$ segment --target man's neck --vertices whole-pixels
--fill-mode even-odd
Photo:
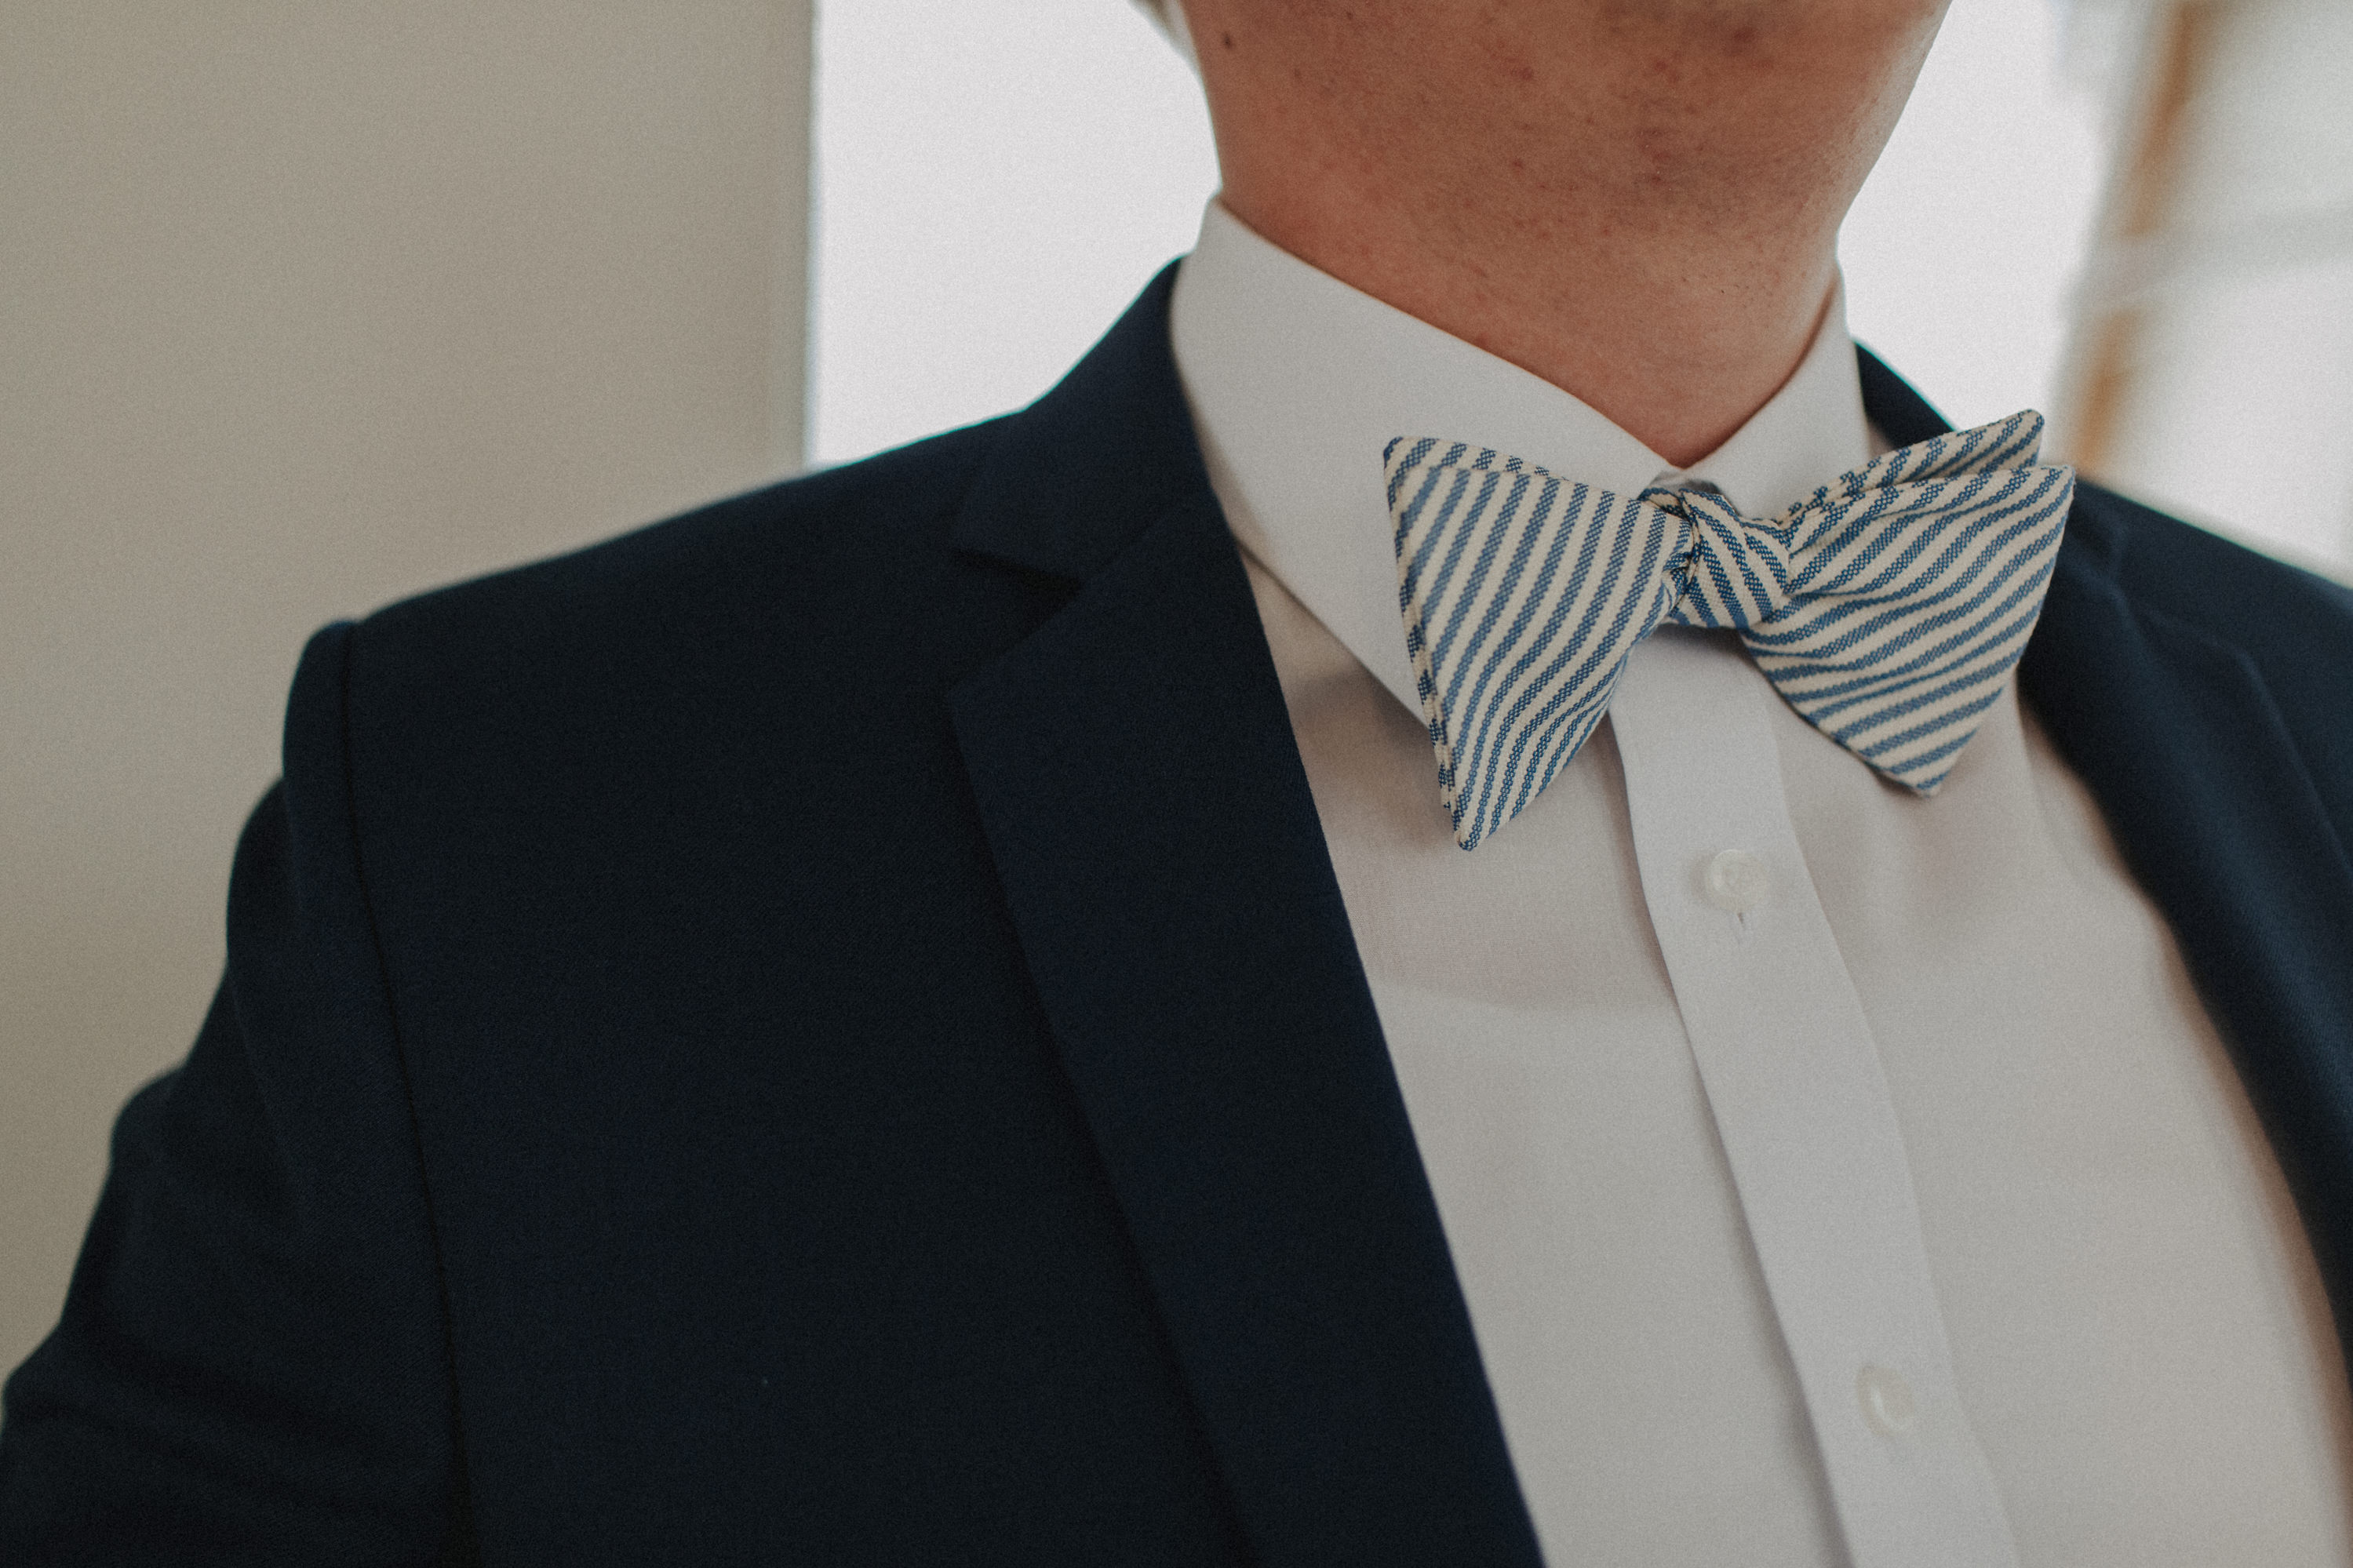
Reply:
[[[1448,227],[1400,246],[1390,237],[1417,225],[1341,210],[1259,202],[1229,189],[1222,198],[1237,216],[1284,249],[1352,286],[1567,390],[1678,467],[1689,467],[1714,451],[1779,390],[1812,342],[1835,275],[1832,247],[1822,244],[1769,258],[1748,249],[1734,257],[1663,245],[1627,244],[1620,235],[1578,230],[1574,215],[1483,242]]]
[[[1787,381],[1812,340],[1832,285],[1837,226],[1894,122],[1935,31],[1942,0],[1564,0],[1544,6],[1496,6],[1476,0],[1187,0],[1217,131],[1227,207],[1255,231],[1327,274],[1566,389],[1678,467],[1696,463],[1739,428]]]

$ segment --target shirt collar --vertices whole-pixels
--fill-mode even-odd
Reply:
[[[1412,712],[1420,710],[1397,608],[1397,573],[1381,457],[1391,437],[1431,436],[1495,447],[1564,476],[1630,495],[1660,480],[1707,480],[1751,515],[1771,515],[1868,459],[1871,448],[1841,287],[1835,288],[1808,354],[1778,393],[1715,453],[1681,471],[1576,397],[1527,372],[1346,285],[1265,240],[1212,200],[1196,247],[1179,267],[1171,310],[1172,348],[1213,487],[1239,542]]]

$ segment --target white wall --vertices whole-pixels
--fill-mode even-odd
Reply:
[[[1955,0],[1902,121],[1841,231],[1851,329],[1958,425],[1980,424],[2030,406],[2052,415],[2074,286],[2087,249],[2106,163],[2101,96],[2066,68],[2063,12],[2053,0]]]
[[[238,825],[272,776],[286,681],[311,628],[430,584],[592,540],[790,467],[800,436],[807,0],[411,0],[383,5],[260,0],[163,5],[123,0],[0,0],[0,1368],[13,1367],[52,1323],[103,1166],[110,1120],[132,1088],[185,1054],[219,972],[226,872]]]
[[[1051,386],[1167,260],[1189,248],[1217,177],[1206,112],[1188,68],[1125,0],[840,0],[818,9],[812,458],[822,462],[853,458],[1019,406]]]

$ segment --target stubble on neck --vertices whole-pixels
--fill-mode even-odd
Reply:
[[[1326,272],[1567,389],[1679,466],[1712,452],[1780,387],[1811,342],[1831,288],[1838,225],[1895,121],[1941,16],[1942,0],[1191,0],[1187,6],[1217,130],[1227,205],[1250,227]]]

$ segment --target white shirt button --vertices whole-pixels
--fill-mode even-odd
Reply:
[[[1727,849],[1715,854],[1706,864],[1703,879],[1706,899],[1715,907],[1737,914],[1749,912],[1763,904],[1770,889],[1770,879],[1764,864],[1757,856],[1741,849]]]
[[[1916,1426],[1918,1412],[1915,1394],[1907,1380],[1897,1371],[1875,1364],[1864,1364],[1857,1375],[1857,1395],[1867,1424],[1883,1436],[1899,1437],[1907,1434]]]

